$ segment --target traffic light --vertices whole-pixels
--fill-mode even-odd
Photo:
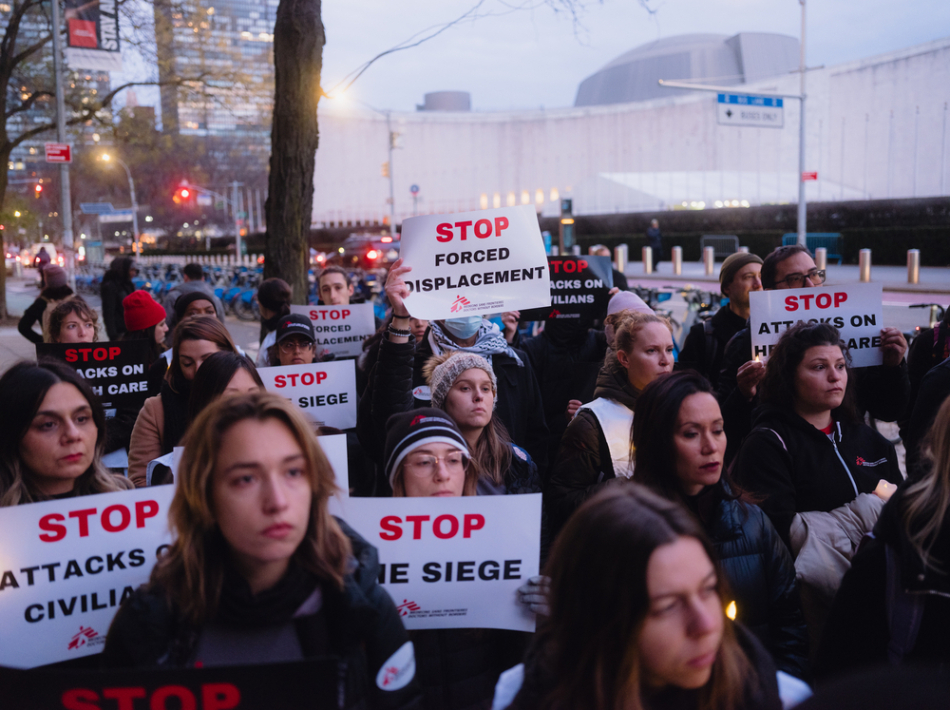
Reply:
[[[40,198],[43,190],[43,188],[42,184],[38,183],[37,183],[34,188],[36,199]]]
[[[190,188],[185,186],[181,186],[174,191],[173,200],[176,204],[182,204],[190,201],[194,194]]]

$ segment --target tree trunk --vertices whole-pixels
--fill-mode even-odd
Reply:
[[[308,288],[309,237],[312,209],[315,154],[318,144],[317,107],[320,95],[320,77],[322,66],[322,51],[325,39],[320,0],[279,0],[274,31],[275,92],[268,196],[265,207],[267,229],[264,277],[281,277],[293,288],[293,301],[299,304],[307,304]]]
[[[6,269],[5,267],[0,270],[0,320],[5,319],[8,315],[6,292]],[[7,170],[0,170],[0,213],[3,209],[8,185],[8,177]],[[0,166],[7,166],[11,153],[10,148],[0,149]],[[0,230],[0,253],[6,255],[5,231]],[[5,131],[0,131],[0,136],[2,136],[2,145],[7,146],[10,144],[6,141]],[[16,240],[16,235],[11,239]]]

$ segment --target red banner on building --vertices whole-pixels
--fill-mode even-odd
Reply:
[[[71,68],[104,71],[121,71],[122,67],[119,33],[118,6],[116,0],[65,0],[65,18],[67,26],[67,39],[66,58]]]

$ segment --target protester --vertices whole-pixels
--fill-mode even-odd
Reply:
[[[873,536],[856,554],[833,603],[821,643],[815,671],[824,676],[839,674],[878,664],[942,664],[945,668],[950,659],[950,403],[950,399],[941,406],[928,437],[930,455],[925,473],[920,479],[898,489],[884,508],[874,529]]]
[[[227,351],[220,351],[212,354],[203,362],[194,377],[189,398],[188,413],[188,423],[193,422],[204,409],[220,397],[263,391],[265,388],[256,368],[247,356]]]
[[[183,436],[187,426],[187,411],[192,382],[198,369],[204,361],[214,353],[220,351],[237,352],[229,333],[214,316],[203,316],[182,322],[176,327],[171,362],[161,386],[160,394],[148,398],[138,416],[132,433],[129,454],[129,478],[139,487],[145,486],[147,465],[152,460],[171,452]]]
[[[40,277],[40,282],[41,288],[46,289],[48,285],[45,279],[45,269],[51,264],[51,257],[45,246],[41,246],[34,259],[33,266],[38,270]]]
[[[637,312],[652,315],[656,313],[638,296],[633,292],[620,291],[612,296],[608,302],[607,317],[626,311]],[[613,326],[605,322],[604,327],[604,331],[607,342],[608,348],[612,350],[615,349],[615,334]]]
[[[51,343],[89,343],[98,341],[98,314],[79,296],[61,302],[50,312],[49,321],[49,334]]]
[[[126,479],[109,473],[101,462],[105,439],[105,416],[99,401],[83,378],[67,364],[51,361],[21,362],[10,368],[0,379],[0,481],[0,508],[67,497],[125,490],[132,486]]]
[[[751,429],[757,386],[765,374],[764,363],[752,360],[751,331],[744,327],[727,345],[717,386],[717,393],[722,407],[729,444],[726,456],[726,465],[730,465],[741,442]],[[881,330],[881,349],[884,363],[880,366],[861,368],[854,373],[856,404],[859,412],[867,411],[871,416],[881,421],[895,421],[906,412],[910,387],[904,355],[908,344],[898,329],[888,327]],[[780,246],[766,257],[760,272],[764,290],[807,288],[821,286],[825,280],[825,270],[818,270],[811,255],[803,245]]]
[[[842,345],[837,329],[828,324],[798,324],[783,333],[770,356],[764,377],[759,385],[762,406],[757,410],[754,428],[743,443],[734,465],[739,485],[762,498],[760,504],[796,560],[796,571],[802,585],[802,600],[813,648],[817,645],[828,609],[858,543],[872,528],[894,485],[902,481],[893,444],[855,417],[847,348]]]
[[[512,709],[585,708],[608,710],[619,708],[715,708],[719,710],[778,710],[781,706],[772,659],[752,634],[725,617],[723,610],[729,600],[713,561],[715,553],[698,523],[682,508],[632,483],[603,491],[577,510],[556,542],[547,570],[550,577],[550,616],[541,623],[525,659],[524,680]]]
[[[108,634],[102,661],[109,667],[142,668],[156,667],[185,668],[284,662],[333,656],[339,659],[339,702],[347,707],[401,708],[417,706],[419,693],[411,644],[390,596],[377,583],[379,569],[375,549],[327,511],[327,500],[336,491],[333,472],[302,413],[284,398],[265,392],[222,398],[203,411],[189,432],[168,519],[176,539],[154,568],[149,584],[135,592],[118,611]],[[385,665],[391,682],[380,683]]]
[[[271,278],[265,280],[259,285],[257,293],[258,306],[261,317],[261,337],[259,350],[255,364],[259,367],[268,366],[268,349],[276,343],[276,330],[278,322],[282,317],[289,315],[292,297],[292,289],[285,281],[279,278]]]
[[[802,679],[808,676],[807,630],[801,608],[795,570],[791,556],[762,509],[748,501],[749,496],[737,488],[723,468],[725,438],[720,410],[709,381],[693,370],[661,376],[646,387],[637,399],[632,434],[632,445],[636,453],[636,480],[668,499],[685,505],[698,519],[715,547],[717,560],[734,598],[735,619],[755,634],[772,655],[779,670]]]
[[[608,316],[606,323],[615,333],[616,351],[610,351],[598,376],[593,401],[583,406],[565,430],[546,492],[555,533],[564,525],[570,515],[590,496],[613,479],[630,478],[633,474],[633,457],[630,442],[636,400],[642,389],[659,376],[671,372],[674,362],[672,332],[668,321],[655,315],[625,310]]]
[[[125,331],[122,304],[124,299],[135,290],[132,280],[139,272],[131,256],[120,256],[113,260],[109,269],[103,276],[100,293],[102,306],[103,320],[109,340],[118,340]]]
[[[900,428],[900,433],[906,452],[906,467],[908,478],[917,479],[927,471],[926,457],[922,456],[921,448],[927,433],[931,427],[940,408],[950,395],[950,359],[945,359],[934,367],[920,380],[918,392],[909,416]]]
[[[19,333],[35,344],[46,342],[51,342],[49,322],[53,310],[61,303],[74,297],[74,291],[68,286],[66,270],[61,267],[52,265],[44,269],[45,281],[46,285],[37,298],[25,311],[17,326]],[[42,334],[35,332],[33,328],[35,323],[40,323]]]
[[[646,237],[648,245],[652,250],[653,263],[654,269],[658,271],[659,265],[663,259],[662,236],[657,219],[652,219],[649,227],[646,231]]]
[[[123,314],[126,331],[120,339],[124,341],[145,340],[149,345],[149,352],[148,359],[145,364],[146,369],[150,368],[165,350],[165,336],[169,329],[167,322],[165,308],[155,301],[149,293],[143,290],[136,290],[123,300]]]
[[[414,646],[419,679],[424,691],[424,708],[487,708],[490,704],[496,683],[501,672],[519,662],[523,646],[523,634],[493,629],[454,628],[409,631]],[[477,463],[472,460],[468,443],[459,428],[443,411],[433,408],[420,408],[392,416],[386,424],[385,472],[395,497],[452,497],[475,494],[479,476]]]
[[[176,309],[176,303],[181,296],[192,293],[200,293],[204,295],[204,299],[211,303],[214,308],[214,313],[205,313],[209,315],[215,315],[220,321],[224,323],[224,310],[220,300],[215,295],[211,285],[204,278],[204,269],[202,265],[197,263],[187,263],[182,270],[182,282],[177,284],[166,293],[162,304],[168,314],[168,327],[172,333],[180,318]]]
[[[354,287],[349,278],[347,271],[339,266],[331,265],[322,270],[318,278],[318,295],[320,304],[329,306],[348,305],[354,295]]]
[[[750,292],[762,290],[761,273],[762,259],[754,254],[740,252],[727,256],[722,265],[719,276],[721,293],[729,299],[727,307],[720,308],[712,317],[695,325],[690,329],[678,359],[678,369],[693,369],[705,376],[715,387],[718,382],[724,352],[728,343],[735,334],[746,327],[750,314]]]
[[[306,316],[299,314],[290,314],[280,318],[274,332],[275,342],[268,349],[267,366],[281,366],[307,364],[320,361],[316,351],[316,335],[312,321]]]

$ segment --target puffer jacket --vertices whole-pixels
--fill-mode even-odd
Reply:
[[[605,437],[595,414],[582,408],[565,430],[545,493],[554,538],[572,513],[585,501],[603,487],[616,479],[613,463],[609,457]],[[611,400],[633,411],[638,393],[629,382],[623,369],[605,367],[599,372],[594,393],[595,399],[603,398]]]
[[[737,611],[736,619],[755,634],[772,655],[778,669],[799,678],[806,678],[808,673],[808,637],[799,597],[798,583],[792,558],[768,518],[758,506],[723,496],[719,486],[709,486],[699,495],[686,499],[687,505],[700,519],[716,550],[720,566],[732,592]]]
[[[950,520],[945,520],[930,552],[942,571],[926,566],[909,541],[902,520],[901,510],[904,488],[897,491],[883,508],[871,538],[867,539],[853,559],[851,567],[845,575],[828,617],[815,663],[816,676],[824,678],[890,662],[940,664],[945,672],[950,666],[950,575]],[[888,596],[892,597],[891,608],[896,610],[902,594],[908,600],[922,600],[922,608],[917,635],[911,639],[907,635],[907,619],[889,611]],[[898,641],[909,646],[900,658],[890,658],[891,644]]]
[[[735,479],[745,489],[763,497],[760,507],[766,512],[784,542],[791,548],[789,533],[791,523],[796,513],[811,511],[831,511],[848,503],[861,493],[872,493],[881,479],[897,484],[902,481],[894,445],[865,424],[837,421],[831,439],[789,408],[764,405],[757,412],[753,430],[743,443],[735,462]]]
[[[390,596],[378,583],[379,567],[377,551],[342,521],[338,521],[353,547],[352,571],[346,575],[342,591],[325,584],[321,589],[322,609],[326,622],[325,631],[309,629],[322,638],[324,632],[331,656],[338,659],[347,708],[420,708],[420,688],[417,676],[400,689],[385,692],[377,683],[379,671],[410,639]],[[113,621],[102,657],[104,666],[114,668],[187,667],[196,648],[200,632],[182,621],[171,606],[162,590],[140,587],[122,606]],[[297,632],[302,650],[313,646],[318,640],[303,637],[309,628],[298,623]]]

